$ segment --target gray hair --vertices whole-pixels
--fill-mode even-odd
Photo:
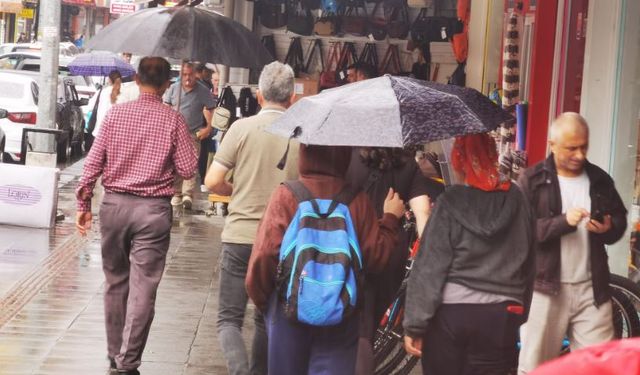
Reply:
[[[562,134],[562,132],[567,124],[580,125],[588,134],[589,130],[588,124],[585,118],[578,113],[574,112],[565,112],[561,114],[553,121],[549,130],[549,140],[554,142],[558,142]]]
[[[277,61],[274,61],[264,67],[260,75],[258,84],[260,92],[265,100],[274,103],[287,103],[290,99],[294,91],[294,71],[289,65],[283,64]]]

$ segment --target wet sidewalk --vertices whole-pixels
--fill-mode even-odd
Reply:
[[[74,228],[75,210],[74,189],[82,169],[82,161],[63,170],[60,184],[59,207],[65,214],[66,218],[49,231],[0,225],[0,375],[47,374],[108,374],[102,298],[104,278],[101,267],[100,245],[97,224],[86,239],[77,235]],[[182,374],[187,375],[226,374],[226,369],[216,335],[218,259],[220,251],[220,234],[223,224],[222,217],[205,217],[202,211],[207,205],[202,194],[196,202],[194,214],[185,213],[174,221],[170,246],[165,273],[158,292],[155,317],[140,371],[144,375]],[[245,341],[249,341],[253,328],[252,318],[245,321]]]

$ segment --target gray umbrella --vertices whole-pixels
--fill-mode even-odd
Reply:
[[[493,130],[502,123],[512,123],[516,119],[476,90],[469,88],[388,75],[324,91],[317,95],[303,98],[290,108],[267,131],[286,137],[294,136],[303,144],[346,146],[397,147],[422,144],[466,134],[479,133]]]
[[[159,56],[221,64],[232,67],[259,68],[274,60],[262,44],[259,37],[241,24],[220,14],[191,6],[177,6],[170,8],[155,7],[141,10],[116,20],[97,33],[85,46],[90,49],[105,50],[116,52],[128,52],[144,56]]]

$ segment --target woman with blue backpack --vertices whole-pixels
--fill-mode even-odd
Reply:
[[[259,309],[265,313],[266,326],[269,339],[268,352],[269,373],[281,375],[319,374],[348,375],[354,374],[359,333],[359,311],[362,307],[363,275],[380,273],[384,270],[397,244],[400,220],[404,212],[404,203],[393,190],[389,190],[384,205],[382,218],[378,219],[373,206],[364,192],[354,190],[346,182],[345,177],[351,156],[351,147],[312,146],[300,145],[299,180],[286,182],[274,191],[260,224],[249,263],[246,284],[248,294]]]

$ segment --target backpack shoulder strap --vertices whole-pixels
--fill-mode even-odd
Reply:
[[[311,193],[301,181],[297,180],[290,180],[282,183],[285,186],[291,191],[298,202],[299,203],[306,201],[310,201],[314,199]]]
[[[347,183],[343,187],[341,191],[334,197],[330,206],[328,210],[329,215],[336,207],[340,203],[344,204],[344,205],[348,206],[355,197],[361,190],[356,188]]]

